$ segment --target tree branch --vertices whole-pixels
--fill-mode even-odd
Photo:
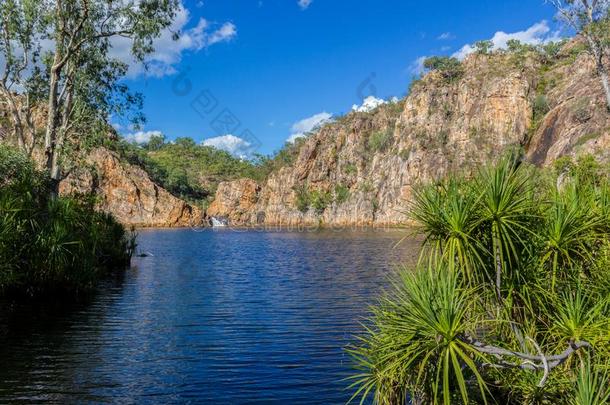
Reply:
[[[562,364],[573,354],[580,349],[592,347],[587,341],[569,342],[567,347],[562,353],[554,355],[547,355],[543,353],[539,345],[532,339],[528,338],[533,344],[539,353],[536,355],[510,350],[484,343],[470,336],[466,335],[460,339],[471,347],[476,351],[483,354],[488,354],[499,360],[494,363],[487,363],[481,364],[485,367],[496,368],[517,368],[525,370],[540,371],[544,371],[543,377],[537,386],[541,387],[545,385],[551,370]],[[510,358],[517,359],[517,362],[510,362],[504,358]]]

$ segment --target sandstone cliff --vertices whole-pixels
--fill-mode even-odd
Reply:
[[[154,183],[143,169],[121,161],[116,153],[100,147],[95,149],[88,155],[85,165],[77,170],[60,183],[60,193],[65,194],[75,193],[92,194],[98,196],[98,209],[112,213],[117,220],[126,225],[131,225],[139,227],[174,227],[197,226],[202,223],[202,211],[173,196],[168,192]]]
[[[448,81],[436,72],[430,73],[412,87],[409,96],[397,103],[384,105],[370,112],[351,113],[325,126],[305,140],[294,162],[272,174],[260,187],[250,182],[244,188],[244,181],[222,184],[208,214],[228,218],[233,225],[258,224],[292,226],[323,224],[332,226],[355,225],[397,225],[403,223],[411,189],[415,184],[439,178],[450,172],[475,170],[480,164],[495,159],[508,147],[523,147],[529,160],[540,165],[547,165],[560,156],[591,152],[601,159],[610,159],[610,115],[606,110],[601,87],[593,66],[585,54],[574,52],[568,45],[552,63],[533,58],[517,58],[511,54],[471,55],[463,63],[463,74],[459,80]]]

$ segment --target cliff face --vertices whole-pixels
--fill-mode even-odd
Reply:
[[[126,225],[131,225],[139,227],[174,227],[197,226],[201,224],[203,215],[201,210],[173,196],[168,192],[154,183],[143,169],[123,162],[119,158],[117,154],[104,148],[97,148],[90,153],[84,166],[69,176],[60,183],[60,194],[80,193],[97,195],[99,201],[97,206],[100,210],[112,213],[118,221]]]
[[[357,225],[397,225],[403,223],[411,190],[415,184],[440,178],[450,172],[475,170],[481,164],[497,158],[506,148],[524,146],[529,159],[536,164],[546,165],[563,155],[593,153],[602,159],[610,159],[610,114],[606,111],[601,87],[592,65],[585,55],[573,57],[568,48],[558,61],[549,66],[533,58],[516,60],[514,55],[472,55],[463,62],[464,73],[460,79],[449,82],[433,71],[414,85],[409,96],[398,103],[384,105],[369,113],[352,113],[322,128],[305,140],[294,163],[273,173],[260,188],[250,184],[247,190],[238,183],[221,185],[217,195],[218,204],[213,204],[207,215],[227,216],[234,225],[261,224],[291,226],[323,224],[334,226]],[[245,206],[239,202],[245,198],[249,203]]]

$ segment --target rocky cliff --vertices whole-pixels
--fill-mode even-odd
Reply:
[[[112,213],[118,221],[124,224],[140,227],[175,227],[198,226],[202,223],[203,213],[199,208],[194,207],[175,197],[152,181],[144,170],[139,167],[123,162],[116,153],[100,147],[93,150],[88,156],[84,165],[71,174],[60,183],[60,193],[65,194],[78,193],[95,195],[98,199],[97,205],[100,210]]]
[[[304,141],[293,163],[276,171],[261,186],[243,180],[222,184],[208,214],[229,218],[233,225],[257,224],[295,226],[323,224],[333,226],[358,225],[397,225],[403,223],[412,187],[418,183],[440,178],[450,172],[474,170],[483,163],[493,160],[509,147],[523,147],[530,162],[540,165],[548,165],[560,156],[591,153],[602,159],[610,159],[610,117],[602,96],[602,88],[587,54],[575,51],[573,42],[551,61],[538,57],[496,53],[492,55],[470,55],[462,64],[463,72],[458,79],[449,80],[437,72],[431,72],[413,85],[409,95],[398,103],[387,104],[369,112],[353,112],[323,127]]]

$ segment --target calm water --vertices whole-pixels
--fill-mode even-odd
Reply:
[[[91,302],[69,310],[17,310],[0,324],[0,402],[40,402],[199,403],[237,404],[245,403],[322,404],[344,403],[350,396],[343,379],[350,371],[350,359],[342,350],[350,341],[367,309],[384,286],[395,263],[412,260],[417,250],[417,242],[407,241],[393,249],[404,233],[393,231],[303,233],[169,230],[141,231],[139,241],[141,250],[153,253],[155,257],[135,258],[132,269],[118,279],[106,282]]]

